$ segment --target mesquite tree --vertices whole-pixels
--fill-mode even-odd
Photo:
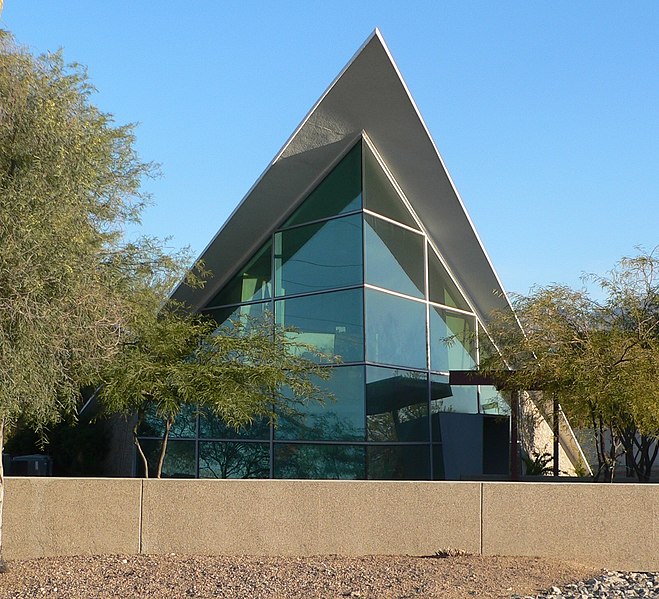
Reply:
[[[0,248],[0,448],[6,432],[18,418],[39,432],[62,418],[63,413],[75,411],[82,386],[96,383],[100,370],[119,352],[125,332],[146,309],[141,299],[154,293],[171,278],[176,259],[167,255],[153,239],[126,243],[122,234],[128,222],[136,222],[146,199],[140,189],[142,177],[153,174],[153,166],[140,161],[134,150],[133,127],[115,125],[111,116],[98,110],[90,101],[93,90],[82,67],[65,65],[60,53],[36,57],[15,44],[9,33],[0,30]],[[0,469],[0,511],[4,488]]]
[[[273,325],[267,312],[262,319],[244,319],[232,320],[219,327],[208,317],[186,313],[180,306],[170,303],[158,312],[139,320],[127,338],[122,351],[105,372],[99,396],[107,411],[128,416],[138,414],[133,429],[133,439],[143,464],[145,476],[161,477],[171,429],[182,410],[202,410],[236,429],[250,424],[256,419],[276,419],[277,415],[294,411],[299,404],[325,399],[315,382],[328,376],[329,370],[317,364],[321,355],[312,348],[296,341],[294,332]],[[152,469],[139,439],[139,428],[149,408],[162,423],[163,434],[156,463]]]
[[[499,350],[480,360],[482,369],[494,371],[509,367],[514,369],[508,382],[521,390],[539,388],[559,399],[572,424],[591,432],[597,456],[596,477],[611,481],[619,459],[623,456],[640,482],[648,481],[659,450],[659,297],[659,260],[656,251],[622,259],[606,276],[588,277],[601,288],[602,299],[594,299],[586,289],[576,290],[558,285],[536,288],[531,295],[513,297],[514,314],[496,314],[487,327]]]

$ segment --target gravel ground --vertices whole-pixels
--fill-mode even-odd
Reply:
[[[103,556],[41,559],[9,562],[9,572],[0,575],[0,598],[145,598],[208,597],[269,599],[324,598],[415,598],[440,597],[444,599],[526,597],[546,593],[575,582],[589,580],[603,572],[582,565],[542,559],[459,555],[451,557],[374,556],[350,558],[336,556],[296,557],[213,557],[168,555],[164,556]]]

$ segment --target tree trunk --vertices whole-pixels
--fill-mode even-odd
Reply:
[[[4,470],[2,461],[4,454],[4,444],[5,422],[4,416],[0,421],[0,573],[6,572],[6,564],[2,556],[2,525],[3,521],[4,499],[5,480],[4,479]]]
[[[146,457],[138,437],[138,431],[144,417],[144,411],[139,409],[138,413],[138,417],[132,431],[133,441],[142,460],[144,469],[144,478],[149,478],[149,470],[148,461]]]
[[[166,453],[169,435],[172,426],[174,422],[174,417],[170,415],[165,421],[165,430],[163,436],[158,463],[157,467],[156,478],[161,478],[162,470]]]

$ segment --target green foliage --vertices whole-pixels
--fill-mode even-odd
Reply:
[[[547,452],[539,454],[535,453],[530,456],[522,456],[526,471],[526,475],[531,476],[549,475],[553,474],[553,456]]]
[[[573,290],[564,286],[554,285],[535,289],[531,296],[516,296],[513,301],[515,314],[496,314],[488,325],[488,331],[501,353],[491,352],[481,360],[481,367],[490,373],[510,366],[514,370],[509,383],[521,389],[538,389],[555,394],[574,425],[592,429],[595,434],[600,470],[611,479],[617,458],[623,451],[632,457],[639,480],[647,480],[656,455],[654,441],[659,435],[659,260],[654,253],[642,253],[635,257],[622,259],[606,277],[590,277],[602,290],[605,299],[596,302],[586,290]]]
[[[104,385],[100,392],[100,398],[108,411],[126,415],[139,414],[134,430],[134,438],[143,459],[145,471],[149,475],[147,461],[141,450],[137,433],[146,408],[151,405],[166,427],[156,476],[160,476],[170,430],[181,410],[188,406],[205,410],[237,430],[259,418],[274,419],[276,415],[295,410],[295,406],[308,401],[320,400],[322,396],[312,377],[326,378],[328,371],[307,356],[320,356],[312,347],[298,343],[288,330],[273,326],[269,314],[258,320],[251,319],[237,320],[218,328],[213,320],[205,316],[188,314],[175,304],[170,303],[161,310],[137,321],[118,358],[112,362],[103,374]]]
[[[110,116],[99,111],[88,101],[93,90],[81,66],[65,66],[60,52],[36,58],[15,45],[10,35],[3,31],[0,35],[0,303],[0,418],[10,423],[20,415],[31,427],[42,428],[76,406],[81,385],[94,381],[99,367],[114,355],[121,340],[125,315],[131,312],[126,294],[133,276],[128,265],[145,264],[143,257],[148,253],[150,276],[156,276],[162,253],[150,251],[148,244],[123,244],[122,231],[126,223],[136,221],[146,198],[139,190],[141,178],[154,172],[152,165],[141,163],[134,151],[132,126],[115,126]]]
[[[65,66],[61,53],[35,57],[16,45],[9,34],[0,31],[0,282],[0,420],[10,424],[18,418],[39,431],[75,410],[81,386],[97,384],[99,371],[118,354],[130,329],[146,314],[155,312],[184,267],[186,255],[167,253],[159,240],[146,238],[128,242],[122,234],[129,223],[136,223],[148,197],[139,189],[143,178],[157,173],[154,165],[141,162],[135,152],[133,126],[116,126],[110,115],[100,112],[90,101],[93,89],[82,66]]]

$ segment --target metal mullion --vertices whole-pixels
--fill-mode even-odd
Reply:
[[[363,211],[364,213],[377,219],[382,220],[399,227],[404,229],[415,234],[420,235],[425,237],[425,233],[408,225],[406,225],[390,217],[381,214],[370,209],[364,208]]]
[[[357,209],[349,211],[350,212],[341,213],[301,223],[275,229],[274,233],[287,232],[296,229],[317,224],[324,223],[328,221],[335,220],[342,218],[346,218],[358,214],[362,212],[362,208]]]

